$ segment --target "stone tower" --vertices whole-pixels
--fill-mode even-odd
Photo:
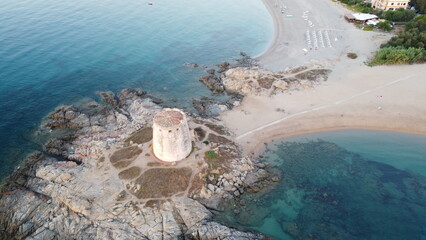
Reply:
[[[192,149],[192,141],[191,143],[189,128],[187,122],[185,113],[178,109],[169,109],[165,108],[163,112],[159,113],[154,117],[153,124],[153,151],[156,157],[161,160],[167,162],[175,162],[186,158],[190,153]]]

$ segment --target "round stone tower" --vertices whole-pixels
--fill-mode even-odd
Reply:
[[[165,162],[175,162],[186,158],[190,153],[192,149],[192,141],[191,143],[189,128],[187,122],[185,113],[178,109],[164,109],[164,111],[155,115],[153,122],[153,151],[156,157]]]

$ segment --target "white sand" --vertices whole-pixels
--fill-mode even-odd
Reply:
[[[286,28],[288,19],[278,18],[276,39],[274,44],[259,58],[262,66],[275,70],[281,70],[286,67],[288,62],[306,64],[317,58],[323,64],[327,64],[333,71],[327,81],[313,89],[281,94],[271,97],[246,97],[242,105],[231,111],[225,112],[221,117],[227,126],[236,133],[236,141],[242,145],[247,153],[257,152],[263,143],[286,136],[309,132],[348,128],[363,128],[382,129],[426,134],[426,65],[383,66],[375,67],[369,67],[362,63],[370,57],[380,44],[390,36],[359,30],[340,19],[341,23],[335,23],[339,26],[346,26],[348,30],[340,32],[343,38],[336,49],[329,51],[325,49],[310,52],[306,55],[297,55],[296,51],[301,47],[300,36],[288,36],[287,32],[298,28],[294,27]],[[344,10],[330,0],[299,0],[285,3],[293,9],[316,9],[318,18],[330,23]],[[360,57],[355,60],[348,59],[345,54],[349,51],[356,52]],[[292,41],[287,48],[277,43],[284,41]],[[285,109],[285,113],[276,111],[277,108]],[[318,11],[326,6],[330,8],[322,12]],[[301,19],[300,12],[293,15]],[[275,3],[276,0],[271,1],[265,0],[266,3]]]
[[[382,42],[390,37],[389,34],[361,31],[352,24],[347,22],[343,16],[350,11],[338,3],[328,0],[302,0],[294,1],[272,0],[263,0],[273,19],[275,26],[275,36],[270,47],[262,55],[256,58],[261,62],[262,66],[274,71],[280,71],[287,67],[298,66],[317,60],[339,61],[340,58],[345,57],[348,52],[355,52],[360,56],[359,61],[362,62],[376,50]],[[307,37],[307,30],[309,32],[310,46]],[[317,40],[315,45],[315,35]]]

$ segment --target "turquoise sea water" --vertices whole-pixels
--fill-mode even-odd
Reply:
[[[273,175],[280,176],[280,182],[272,184],[271,189],[262,191],[256,194],[245,194],[240,201],[231,204],[225,212],[217,216],[218,220],[241,229],[258,231],[278,239],[386,239],[426,239],[426,136],[384,131],[354,130],[341,130],[290,137],[268,144],[261,155],[263,160],[274,167]]]
[[[253,55],[259,54],[266,49],[273,34],[272,20],[260,0],[188,0],[184,1],[172,0],[154,0],[151,7],[146,0],[77,0],[69,1],[47,0],[1,0],[0,8],[0,178],[11,171],[25,153],[41,148],[32,140],[31,134],[46,114],[60,104],[69,104],[86,97],[96,98],[95,91],[102,90],[118,91],[126,87],[138,87],[150,91],[153,95],[167,99],[177,98],[177,106],[190,109],[192,98],[211,95],[209,91],[197,80],[204,72],[204,68],[190,68],[184,63],[194,63],[211,66],[238,56],[241,50]]]

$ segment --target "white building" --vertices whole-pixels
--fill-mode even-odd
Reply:
[[[411,0],[373,0],[371,1],[373,8],[375,8],[385,10],[395,10],[399,8],[407,8],[410,1]]]
[[[349,14],[345,15],[345,19],[350,22],[361,23],[365,23],[368,21],[374,20],[378,20],[379,19],[378,16],[372,14],[362,13],[351,13],[353,14]]]

